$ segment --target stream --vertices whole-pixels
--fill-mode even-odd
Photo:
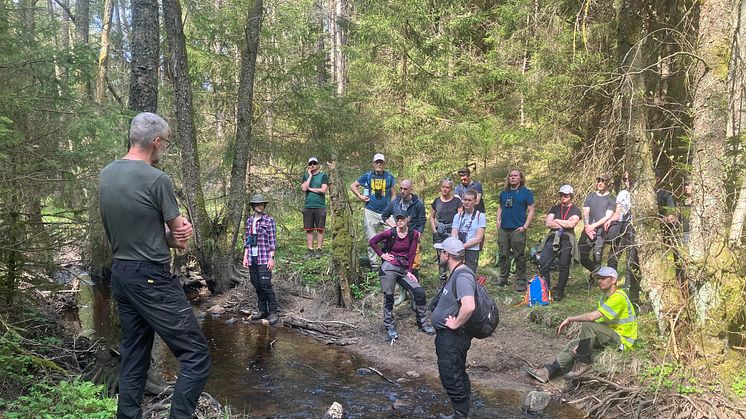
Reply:
[[[221,316],[211,316],[198,313],[203,331],[209,343],[212,359],[212,371],[205,390],[222,404],[231,406],[232,414],[242,414],[249,417],[298,418],[320,418],[334,401],[341,404],[347,418],[391,417],[437,417],[439,413],[450,412],[448,400],[437,378],[409,377],[405,371],[393,371],[382,368],[342,348],[328,346],[284,327],[275,327],[243,322],[227,313]],[[525,395],[524,391],[498,390],[473,386],[473,405],[470,418],[581,418],[583,413],[567,405],[550,404],[541,415],[523,413],[521,408]],[[81,280],[78,316],[67,316],[68,323],[86,335],[112,340],[109,310],[110,292],[104,287],[90,285],[89,281]],[[157,339],[154,356],[167,380],[173,381],[178,373],[178,363],[163,343]],[[366,367],[376,368],[393,383],[370,371]]]

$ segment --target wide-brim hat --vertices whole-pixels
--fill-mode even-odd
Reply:
[[[256,194],[250,199],[250,204],[254,205],[255,204],[267,204],[269,201],[261,194]]]

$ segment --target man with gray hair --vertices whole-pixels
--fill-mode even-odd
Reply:
[[[431,320],[436,332],[435,345],[440,380],[450,399],[453,411],[451,415],[440,415],[441,418],[468,418],[471,405],[471,390],[469,377],[466,371],[466,360],[472,337],[463,327],[476,308],[475,296],[477,291],[474,273],[464,263],[465,250],[464,245],[458,238],[450,237],[433,246],[439,251],[439,265],[448,268],[449,278],[431,305],[432,313]]]
[[[99,181],[100,210],[105,231],[113,251],[112,272],[112,294],[117,302],[122,332],[120,351],[121,357],[117,418],[138,418],[142,416],[141,404],[150,363],[151,353],[155,332],[159,335],[180,362],[180,372],[173,391],[170,418],[191,418],[209,375],[211,362],[208,346],[179,280],[170,270],[171,256],[169,248],[185,249],[192,234],[192,225],[180,213],[171,181],[165,173],[153,167],[162,157],[170,142],[171,131],[167,123],[158,115],[151,113],[141,113],[132,120],[129,135],[130,148],[126,156],[109,164],[101,171]]]

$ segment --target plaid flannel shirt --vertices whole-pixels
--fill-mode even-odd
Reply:
[[[270,252],[275,251],[276,245],[276,224],[274,219],[270,216],[266,214],[261,214],[256,223],[256,231],[253,233],[257,234],[258,262],[261,265],[267,264],[270,258]],[[253,221],[256,215],[252,215],[247,219],[246,224],[244,246],[249,252],[248,262],[251,266],[252,260],[249,238],[252,233]]]

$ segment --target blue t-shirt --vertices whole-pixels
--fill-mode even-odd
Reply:
[[[393,191],[392,190],[395,184],[395,179],[393,175],[387,171],[377,175],[374,171],[369,171],[360,176],[357,181],[365,190],[364,195],[369,196],[370,200],[366,203],[365,207],[370,210],[379,214],[383,213],[390,202]]]
[[[501,219],[501,228],[506,229],[515,229],[521,227],[525,224],[527,217],[527,210],[528,206],[533,205],[534,201],[533,193],[527,187],[520,187],[516,190],[501,191],[500,195]]]
[[[476,237],[479,228],[486,228],[486,218],[485,214],[475,209],[470,215],[465,213],[455,215],[452,224],[452,228],[457,228],[460,234],[466,233],[465,240],[462,240],[464,243]],[[480,250],[480,244],[478,243],[466,249],[468,250]]]

